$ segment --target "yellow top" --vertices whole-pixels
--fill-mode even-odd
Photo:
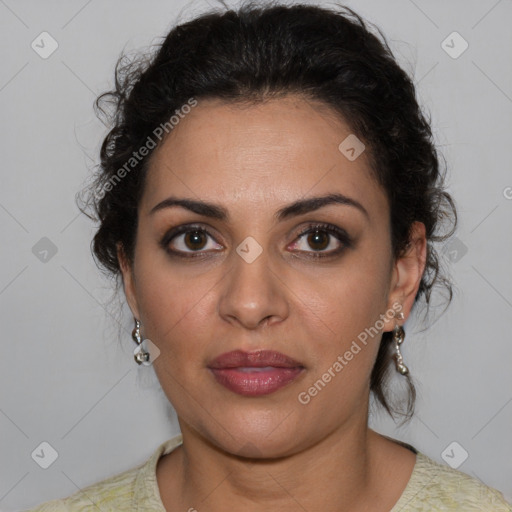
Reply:
[[[500,492],[461,472],[435,462],[418,451],[415,465],[409,481],[400,498],[390,512],[424,512],[441,511],[446,512],[457,511],[469,512],[473,511],[486,512],[512,512],[512,506],[506,502]],[[156,476],[156,466],[160,457],[170,452],[183,442],[181,434],[162,443],[146,462],[136,467],[89,486],[65,498],[46,502],[27,512],[70,512],[74,511],[89,512],[112,512],[123,511],[146,512],[166,512],[160,497]]]

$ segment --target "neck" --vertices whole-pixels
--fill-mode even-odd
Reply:
[[[379,459],[374,450],[380,441],[380,436],[368,428],[366,416],[331,433],[315,444],[290,456],[273,459],[246,459],[226,453],[209,443],[186,425],[182,425],[183,444],[169,461],[166,476],[162,476],[161,495],[167,510],[207,510],[213,512],[237,509],[256,511],[280,510],[284,512],[302,510],[335,510],[341,512],[365,510],[370,501],[368,495],[375,500],[376,468]]]

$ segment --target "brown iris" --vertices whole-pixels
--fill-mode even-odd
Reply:
[[[329,242],[329,235],[322,231],[314,231],[308,235],[307,239],[309,244],[311,248],[318,250],[324,249],[328,246]]]
[[[196,250],[200,249],[205,246],[206,241],[205,234],[200,231],[190,231],[185,234],[184,241],[186,245],[189,249]]]

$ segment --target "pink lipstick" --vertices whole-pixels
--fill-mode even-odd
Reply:
[[[222,354],[214,359],[208,366],[217,381],[228,389],[238,394],[246,396],[259,396],[272,393],[283,387],[298,377],[305,368],[300,363],[281,353],[267,350],[263,350],[252,352],[237,350]]]

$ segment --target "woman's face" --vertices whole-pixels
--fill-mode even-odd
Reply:
[[[292,96],[258,105],[242,108],[211,100],[200,101],[153,154],[140,207],[133,269],[128,267],[120,254],[126,295],[134,316],[141,320],[142,334],[161,350],[153,364],[162,388],[177,412],[183,432],[194,432],[227,452],[250,456],[279,456],[297,452],[340,430],[366,425],[369,381],[383,331],[392,330],[396,321],[391,315],[402,305],[407,318],[423,270],[415,258],[393,261],[390,240],[389,207],[385,193],[370,174],[365,153],[354,159],[350,148],[338,147],[351,133],[350,129],[324,107]],[[259,351],[276,351],[291,359],[259,357]],[[190,201],[188,207],[161,203],[169,199]],[[235,351],[253,354],[253,358],[240,353],[218,360],[218,356]],[[318,232],[300,234],[319,223]],[[324,197],[336,195],[339,201],[322,201]],[[188,226],[188,232],[172,232]]]

